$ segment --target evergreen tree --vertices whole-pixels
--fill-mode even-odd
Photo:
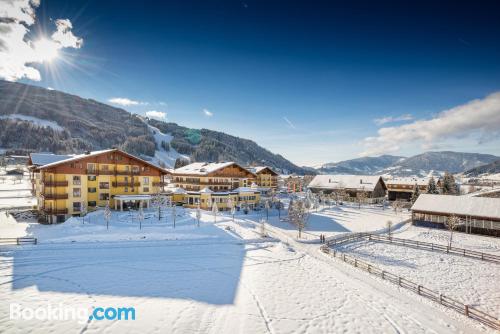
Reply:
[[[174,168],[176,168],[174,169],[180,168],[189,164],[189,163],[190,162],[185,159],[181,158],[177,158],[175,162]]]
[[[439,194],[436,183],[434,177],[431,177],[428,184],[427,191],[428,194]]]
[[[457,188],[457,184],[456,186],[455,180],[452,174],[446,172],[443,179],[443,194],[456,194]]]
[[[411,202],[414,203],[415,203],[415,202],[418,198],[420,194],[420,190],[416,182],[415,184],[411,198]]]

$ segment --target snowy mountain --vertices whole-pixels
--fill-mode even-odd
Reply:
[[[419,177],[433,175],[437,176],[442,175],[446,171],[453,173],[460,173],[476,167],[490,163],[500,158],[496,156],[485,154],[443,151],[441,152],[427,152],[407,158],[395,156],[386,155],[378,157],[368,157],[343,161],[335,163],[324,164],[321,168],[317,169],[319,173],[326,174],[385,174],[395,176],[417,176]]]
[[[500,160],[497,160],[491,163],[467,170],[464,174],[465,176],[469,177],[473,177],[482,175],[487,174],[496,174],[500,173]]]
[[[307,171],[284,158],[261,147],[253,141],[206,129],[190,129],[176,124],[146,119],[121,109],[92,100],[54,90],[50,90],[35,86],[0,80],[0,148],[20,152],[49,151],[62,154],[69,153],[79,153],[85,150],[95,150],[113,147],[119,147],[130,153],[169,167],[173,167],[176,159],[181,158],[193,161],[209,161],[232,160],[244,165],[255,164],[265,164],[278,170],[302,174]]]
[[[354,174],[358,175],[375,174],[381,170],[391,166],[397,162],[402,160],[405,157],[387,155],[383,155],[378,157],[366,157],[342,161],[335,163],[327,163],[318,168],[317,169],[320,174]]]

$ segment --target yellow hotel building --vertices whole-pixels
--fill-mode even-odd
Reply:
[[[229,197],[238,209],[246,208],[251,209],[256,207],[260,200],[260,192],[256,183],[258,176],[234,162],[206,163],[198,162],[173,170],[172,175],[172,182],[175,186],[176,191],[173,195],[174,200],[182,195],[184,206],[193,208],[199,206],[204,209],[209,209],[215,201],[219,210],[225,210],[229,209],[227,204]],[[177,191],[181,188],[182,192]]]
[[[42,213],[44,221],[48,223],[62,222],[71,216],[80,214],[84,211],[89,211],[98,206],[104,206],[109,202],[111,207],[123,209],[123,206],[137,205],[139,201],[149,205],[150,195],[161,192],[163,185],[162,178],[168,171],[118,149],[110,149],[108,150],[96,151],[74,156],[63,156],[36,154],[30,155],[29,163],[34,195],[37,199],[37,208]],[[118,194],[120,199],[120,201],[114,199]],[[124,202],[123,197],[130,200]],[[51,160],[56,160],[48,163],[43,163]]]

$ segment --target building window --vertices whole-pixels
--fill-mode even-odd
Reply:
[[[109,182],[100,182],[99,184],[99,188],[102,189],[109,189]]]
[[[88,188],[88,193],[96,193],[96,188],[95,187],[92,187]]]
[[[73,188],[73,197],[80,197],[81,195],[81,189],[79,188]]]
[[[149,192],[149,187],[144,187],[143,190],[143,192]]]
[[[94,175],[90,175],[86,178],[88,178],[88,181],[96,181],[96,176]]]
[[[81,177],[79,176],[73,176],[73,185],[81,185]]]
[[[149,177],[143,177],[143,184],[145,185],[149,185]]]
[[[73,202],[73,211],[77,211],[77,212],[81,211],[81,202]]]
[[[109,193],[102,193],[100,194],[99,195],[99,200],[109,200]]]
[[[101,170],[106,171],[108,171],[109,166],[107,165],[101,165]]]
[[[95,207],[96,205],[96,201],[88,201],[88,207]]]
[[[128,187],[125,187],[124,190],[124,192],[128,192]]]

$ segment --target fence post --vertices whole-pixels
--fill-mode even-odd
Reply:
[[[484,260],[484,253],[481,253],[481,260]]]
[[[20,243],[20,242],[19,238],[16,238],[16,244],[19,245]]]
[[[422,286],[418,285],[417,289],[419,296],[421,293],[421,287]]]
[[[37,238],[34,239],[34,243],[36,246],[37,242]]]
[[[382,279],[385,279],[385,271],[382,271],[382,277],[381,275]]]
[[[357,267],[357,260],[355,257],[354,262],[354,266]]]
[[[346,259],[345,254],[343,254],[343,260],[345,263]]]
[[[371,273],[371,266],[372,265],[368,264],[368,272]]]
[[[398,285],[401,286],[402,279],[400,279],[402,278],[398,276]]]
[[[441,294],[440,293],[439,298],[440,304],[443,304],[443,295]]]
[[[469,317],[469,306],[468,305],[464,305],[465,313],[466,316]]]

